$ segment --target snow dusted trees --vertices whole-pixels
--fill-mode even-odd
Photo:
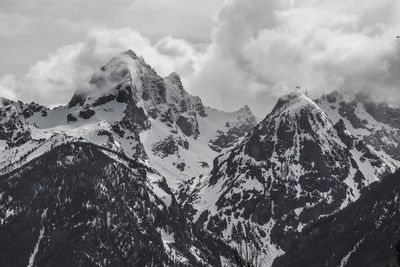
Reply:
[[[265,265],[263,259],[259,250],[254,243],[242,243],[239,247],[239,248],[235,250],[235,261],[236,267],[261,267]]]

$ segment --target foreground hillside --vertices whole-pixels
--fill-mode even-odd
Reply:
[[[397,266],[395,246],[400,240],[400,171],[388,176],[380,183],[375,184],[365,191],[358,201],[349,205],[346,209],[319,220],[305,228],[302,233],[298,234],[288,251],[285,255],[275,261],[273,266],[367,266]]]
[[[0,261],[2,266],[41,266],[149,266],[178,265],[187,266],[218,265],[219,257],[214,255],[192,235],[190,222],[186,218],[164,179],[144,165],[87,143],[69,143],[58,147],[9,174],[0,177]]]

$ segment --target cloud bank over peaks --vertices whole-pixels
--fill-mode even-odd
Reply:
[[[266,100],[293,91],[296,86],[300,86],[306,90],[314,97],[333,90],[360,91],[391,98],[399,89],[399,62],[400,40],[396,38],[400,30],[399,23],[400,5],[399,1],[363,1],[355,0],[340,2],[331,0],[317,1],[310,0],[288,1],[274,0],[268,1],[258,0],[244,1],[227,1],[220,11],[218,27],[214,30],[213,41],[193,82],[193,90],[205,93],[205,101],[223,105],[226,109],[231,105],[237,105],[241,101],[247,101],[259,113],[266,113],[271,107],[266,105]],[[224,105],[224,91],[227,91],[236,98]],[[215,99],[213,94],[221,95]]]
[[[25,101],[33,101],[48,105],[56,103],[65,103],[69,100],[76,89],[88,86],[88,81],[94,72],[116,55],[126,50],[131,49],[144,58],[161,75],[166,75],[175,70],[180,73],[189,75],[192,73],[198,57],[192,46],[186,41],[167,36],[154,43],[136,31],[126,28],[116,30],[99,27],[90,29],[85,41],[61,47],[56,51],[49,54],[47,58],[32,65],[27,73],[20,78],[13,75],[5,75],[0,80],[0,90],[2,96]]]
[[[400,34],[400,0],[373,0],[369,1],[353,0],[345,1],[323,0],[250,0],[246,1],[234,0],[226,0],[219,10],[209,43],[201,45],[192,43],[182,38],[177,38],[167,34],[160,39],[152,41],[143,34],[130,28],[116,29],[109,29],[102,27],[90,28],[85,41],[62,47],[49,55],[47,59],[38,62],[31,67],[27,74],[22,77],[7,75],[0,79],[0,92],[29,102],[33,100],[45,104],[66,103],[75,89],[84,86],[91,74],[115,55],[130,48],[141,56],[163,76],[174,71],[180,74],[187,90],[194,95],[199,95],[205,104],[225,110],[235,110],[247,103],[259,117],[264,117],[271,109],[279,96],[291,92],[298,86],[307,91],[311,97],[317,97],[324,93],[337,90],[369,93],[379,100],[399,101],[400,39],[395,38]]]

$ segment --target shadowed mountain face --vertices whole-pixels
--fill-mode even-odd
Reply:
[[[400,240],[400,172],[387,176],[381,183],[372,185],[370,189],[365,191],[358,201],[350,205],[342,211],[322,219],[306,227],[301,234],[296,235],[296,240],[285,255],[275,261],[273,266],[367,266],[396,266],[396,253],[394,247]]]
[[[190,226],[164,179],[160,178],[148,168],[134,161],[121,159],[117,161],[110,158],[106,153],[111,153],[93,145],[85,143],[70,143],[58,147],[11,173],[1,177],[0,194],[0,216],[1,220],[0,231],[0,258],[3,266],[25,266],[34,259],[35,266],[159,266],[181,262],[190,265],[202,265],[201,258],[215,261],[211,252],[192,236]]]

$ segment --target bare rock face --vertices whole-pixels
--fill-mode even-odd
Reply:
[[[90,108],[85,108],[87,109],[82,110],[79,112],[79,116],[83,118],[84,119],[88,119],[95,115],[95,111],[94,110]]]
[[[68,105],[69,108],[90,106],[98,109],[102,106],[115,100],[117,103],[126,103],[130,110],[134,110],[139,112],[135,119],[139,119],[138,124],[149,124],[149,122],[145,123],[143,117],[154,119],[159,119],[166,120],[171,124],[176,123],[183,127],[184,133],[196,137],[199,133],[198,124],[196,114],[202,117],[207,117],[204,106],[203,106],[200,98],[189,95],[184,89],[182,83],[178,74],[173,73],[164,78],[160,77],[143,59],[137,56],[131,51],[126,51],[113,59],[93,75],[89,85],[90,89],[80,90],[76,92]],[[83,116],[88,117],[92,112],[82,110]]]
[[[70,114],[67,115],[67,122],[73,122],[77,121],[77,119],[74,115],[70,113]]]
[[[317,102],[322,109],[333,119],[336,124],[339,119],[343,121],[347,129],[356,135],[361,137],[363,141],[381,154],[386,159],[390,161],[392,159],[399,160],[400,142],[400,130],[399,126],[400,108],[396,107],[392,107],[384,103],[377,103],[365,96],[361,95],[345,95],[337,92],[322,96]]]
[[[94,107],[106,104],[107,103],[114,100],[117,97],[113,95],[104,95],[106,96],[101,96],[93,102],[92,106]]]
[[[181,147],[185,149],[189,149],[189,145],[187,141],[180,138],[176,139],[173,135],[169,135],[168,137],[163,140],[160,141],[153,144],[153,146],[152,150],[155,154],[161,156],[159,157],[164,158],[170,155],[176,154],[179,150],[180,146]]]
[[[358,103],[354,101],[349,103],[343,101],[338,104],[340,105],[338,109],[340,115],[343,117],[348,119],[354,128],[362,128],[365,126],[366,122],[364,119],[364,121],[357,117],[355,113],[355,109],[357,104]]]
[[[344,123],[342,119],[340,119],[334,126],[334,127],[336,130],[339,137],[346,146],[350,149],[352,149],[354,145],[354,141],[357,140],[347,131]]]
[[[43,106],[33,102],[27,105],[22,103],[23,102],[18,102],[19,108],[20,106],[22,116],[25,118],[29,118],[35,114],[40,112],[44,117],[47,112],[47,108]]]
[[[375,103],[370,100],[367,98],[361,98],[361,102],[363,99],[365,109],[374,119],[382,123],[384,123],[396,128],[400,129],[400,108],[396,107],[391,107],[387,104],[383,103]]]
[[[119,90],[117,95],[116,97],[116,101],[120,103],[129,103],[132,97],[132,89],[129,85],[125,87],[127,88],[121,89]]]
[[[195,117],[193,116],[187,117],[180,115],[182,116],[179,116],[177,121],[176,122],[178,126],[181,130],[186,136],[197,136],[200,134],[197,122]]]
[[[79,93],[75,92],[75,93],[70,101],[69,100],[68,107],[70,108],[74,107],[78,105],[83,105],[85,102],[85,96],[81,93]]]
[[[227,121],[225,124],[227,130],[218,130],[216,137],[210,140],[209,145],[213,150],[217,152],[221,152],[222,150],[227,148],[232,147],[251,130],[256,126],[257,122],[255,117],[252,113],[246,104],[244,107],[235,112],[235,119],[232,121]]]
[[[11,105],[8,105],[0,109],[0,140],[3,140],[7,142],[8,146],[12,147],[19,146],[27,142],[31,139],[31,132],[27,123],[24,117],[19,114],[15,106]]]

